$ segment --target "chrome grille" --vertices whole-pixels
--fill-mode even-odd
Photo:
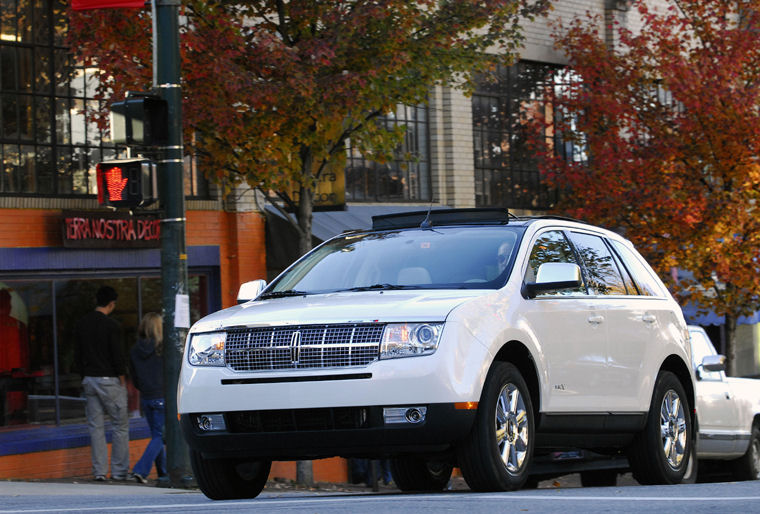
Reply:
[[[334,325],[309,325],[232,329],[227,332],[225,347],[225,355],[227,366],[236,371],[260,371],[290,369],[308,369],[365,366],[378,359],[379,349],[384,326],[380,324],[338,324]]]

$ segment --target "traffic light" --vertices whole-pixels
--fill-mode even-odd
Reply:
[[[136,146],[160,146],[168,143],[168,105],[166,101],[155,95],[144,93],[131,93],[125,100],[111,104],[110,113],[111,138],[116,145]]]
[[[155,164],[146,159],[128,159],[124,160],[114,160],[101,162],[96,165],[96,176],[98,188],[98,203],[103,206],[131,208],[148,205],[154,202],[157,196],[157,179],[155,171]]]

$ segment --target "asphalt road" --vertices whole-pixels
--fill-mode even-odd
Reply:
[[[70,512],[93,513],[205,512],[212,511],[231,512],[394,513],[427,511],[480,513],[507,512],[551,513],[654,512],[682,513],[721,512],[760,513],[760,481],[668,486],[652,486],[624,485],[607,488],[550,487],[506,493],[475,493],[462,489],[436,494],[403,494],[386,488],[376,493],[363,491],[285,490],[266,489],[257,499],[216,502],[209,500],[197,490],[162,489],[145,486],[81,483],[0,482],[0,513],[66,513]]]

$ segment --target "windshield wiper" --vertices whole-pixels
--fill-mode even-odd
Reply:
[[[417,289],[418,286],[397,285],[385,283],[386,284],[375,284],[368,286],[362,286],[346,289],[341,291],[360,291],[383,290],[389,290],[412,289]]]
[[[304,296],[310,294],[302,291],[294,290],[284,290],[282,291],[274,291],[266,293],[261,294],[257,299],[278,298],[284,297],[299,296]]]

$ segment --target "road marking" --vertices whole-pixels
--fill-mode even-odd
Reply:
[[[109,506],[105,509],[110,512],[127,511],[204,508],[214,505],[220,507],[226,505],[260,507],[264,508],[274,505],[291,505],[308,503],[323,505],[327,503],[346,502],[356,502],[367,503],[371,502],[416,501],[448,501],[463,498],[461,494],[418,495],[411,494],[396,496],[375,496],[369,497],[349,495],[302,498],[262,498],[251,500],[235,500],[228,502],[217,502],[209,500],[202,503],[136,505],[122,506]],[[517,495],[509,493],[482,493],[478,494],[466,494],[467,498],[482,500],[497,500],[501,502],[505,500],[584,501],[639,502],[716,502],[749,501],[760,500],[760,495],[751,496],[713,497],[662,497],[576,496],[554,495],[548,496],[526,495]],[[104,506],[98,507],[83,507],[44,509],[26,509],[0,510],[0,514],[23,513],[76,512],[103,512]]]

